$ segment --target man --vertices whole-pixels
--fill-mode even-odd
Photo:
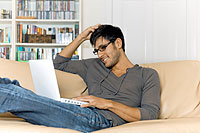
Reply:
[[[87,85],[89,96],[81,96],[74,99],[87,102],[89,103],[80,106],[63,103],[39,96],[23,88],[15,81],[14,83],[6,79],[1,79],[0,83],[0,112],[6,112],[8,111],[34,124],[39,124],[48,126],[69,128],[85,132],[88,132],[110,127],[120,125],[128,122],[132,122],[142,120],[156,119],[158,116],[160,108],[160,85],[158,75],[155,70],[148,68],[143,68],[138,65],[134,65],[130,62],[125,54],[124,49],[125,46],[123,34],[119,28],[109,25],[96,25],[88,28],[84,31],[58,55],[54,61],[55,68],[67,72],[79,74],[83,79]],[[72,61],[71,58],[75,50],[80,46],[82,42],[90,39],[91,45],[94,45],[94,54],[98,54],[98,58],[88,59],[86,60]]]

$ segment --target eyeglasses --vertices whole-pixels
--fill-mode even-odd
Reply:
[[[106,50],[106,47],[110,44],[114,42],[112,39],[110,42],[104,45],[100,45],[98,49],[94,49],[93,54],[96,55],[98,54],[98,51],[102,52]]]

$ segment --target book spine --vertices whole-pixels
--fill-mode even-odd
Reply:
[[[17,43],[21,42],[19,41],[20,35],[20,24],[17,24]]]
[[[2,39],[2,37],[1,39],[2,29],[0,29],[0,43]]]
[[[11,27],[8,27],[8,43],[11,43]]]
[[[5,42],[4,41],[4,29],[2,29],[1,37],[2,39],[1,38],[1,43]]]
[[[22,35],[23,25],[22,24],[18,24],[20,25],[19,36],[19,42],[22,43]]]

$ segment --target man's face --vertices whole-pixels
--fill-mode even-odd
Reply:
[[[115,42],[110,44],[105,48],[105,50],[104,51],[100,51],[99,49],[98,54],[98,56],[100,60],[104,63],[106,67],[111,67],[115,66],[118,62],[119,61],[120,53],[119,49],[115,46]],[[109,43],[110,41],[107,40],[102,37],[100,37],[96,40],[95,49],[98,49],[104,45]]]

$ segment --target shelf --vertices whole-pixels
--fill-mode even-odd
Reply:
[[[78,20],[61,20],[57,19],[59,20],[47,19],[16,19],[16,22],[37,22],[41,23],[39,22],[44,23],[44,22],[47,23],[66,23],[64,22],[69,23],[77,23],[80,21]]]
[[[7,46],[11,46],[13,44],[9,43],[0,43],[0,47]]]
[[[12,19],[0,19],[1,24],[2,22],[7,23],[7,22],[12,23]]]
[[[16,46],[31,47],[31,46],[34,47],[65,47],[69,44],[63,44],[49,43],[16,43]]]

